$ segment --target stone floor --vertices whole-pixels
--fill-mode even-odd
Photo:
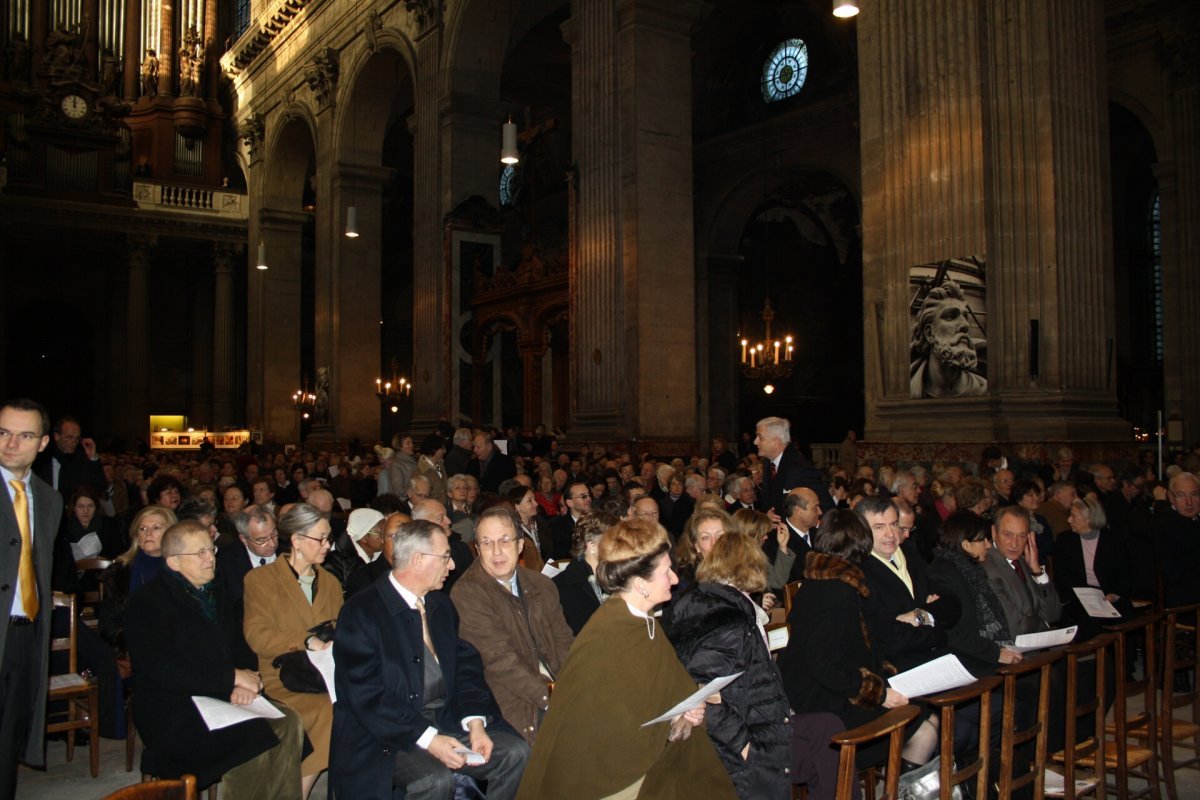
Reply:
[[[93,779],[88,772],[88,750],[77,748],[73,762],[66,763],[65,743],[60,741],[49,742],[47,750],[47,771],[21,768],[16,796],[17,800],[98,800],[108,793],[140,780],[136,759],[133,772],[124,772],[124,741],[102,739],[100,749],[100,775]],[[1200,771],[1188,769],[1179,771],[1177,778],[1180,800],[1200,799]],[[326,798],[326,775],[317,782],[312,798]],[[1177,755],[1184,758],[1184,749],[1179,749]],[[1145,785],[1139,781],[1134,784],[1139,788]],[[1167,800],[1164,785],[1162,798]]]

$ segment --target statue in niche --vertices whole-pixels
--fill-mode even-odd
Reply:
[[[30,50],[28,42],[22,33],[16,32],[13,37],[8,50],[8,76],[13,82],[28,83],[30,76],[29,72],[30,64]]]
[[[101,94],[109,97],[120,96],[120,76],[118,68],[118,60],[114,55],[112,49],[106,47],[101,58],[100,82]]]
[[[149,47],[146,51],[146,57],[141,65],[141,96],[151,98],[157,97],[158,87],[159,60],[155,49]]]
[[[327,424],[329,420],[329,389],[330,385],[329,368],[323,366],[317,368],[317,374],[315,391],[314,422],[318,424]]]
[[[202,93],[202,75],[205,49],[198,31],[193,25],[188,31],[184,38],[184,42],[179,52],[180,97],[200,97]]]

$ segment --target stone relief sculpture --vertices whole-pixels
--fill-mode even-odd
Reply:
[[[317,367],[317,374],[315,392],[314,422],[318,424],[327,424],[329,420],[329,395],[330,379],[328,366]]]
[[[983,263],[979,258],[953,260],[912,268],[909,283],[917,287],[910,309],[912,320],[909,373],[911,398],[936,398],[981,396],[987,393],[986,366],[979,354],[986,353],[986,332],[981,321],[986,318]]]
[[[187,97],[202,97],[202,79],[205,50],[202,40],[196,28],[192,26],[185,36],[184,43],[179,52],[179,64],[180,96]]]

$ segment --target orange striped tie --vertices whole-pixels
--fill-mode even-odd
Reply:
[[[21,539],[21,550],[18,568],[18,577],[21,587],[21,600],[26,615],[32,619],[36,618],[39,608],[35,571],[33,563],[31,526],[30,526],[28,502],[24,484],[22,480],[15,479],[8,481],[16,492],[13,504]]]

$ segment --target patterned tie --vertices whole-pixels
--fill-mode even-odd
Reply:
[[[1010,562],[1012,564],[1016,574],[1021,581],[1024,582],[1024,572],[1022,568],[1021,564],[1019,560],[1014,560]]]
[[[423,597],[419,597],[416,602],[421,619],[423,638],[424,644],[436,662],[438,658],[434,648],[427,619],[425,604]]]
[[[33,564],[32,537],[29,516],[28,502],[24,483],[20,480],[14,479],[9,482],[15,491],[14,510],[18,523],[21,541],[21,550],[18,568],[18,576],[21,586],[21,601],[27,616],[32,619],[36,618],[39,608],[35,571]]]

